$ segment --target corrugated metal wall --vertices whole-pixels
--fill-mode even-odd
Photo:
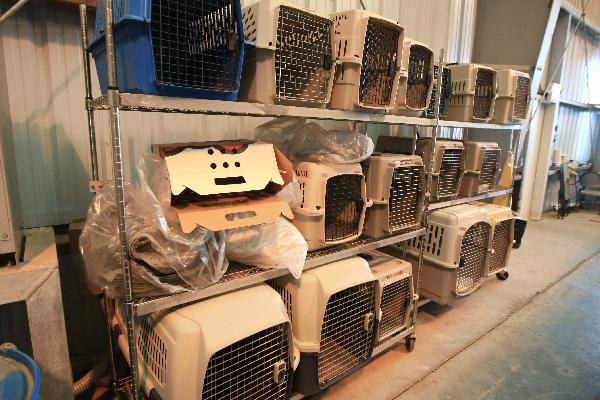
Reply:
[[[31,227],[66,223],[83,216],[91,197],[87,189],[89,174],[89,153],[86,119],[83,100],[84,90],[78,28],[78,7],[39,2],[27,6],[1,26],[8,93],[16,159],[16,167],[11,173],[17,177],[24,227]],[[124,153],[130,162],[149,150],[150,143],[251,137],[254,128],[267,119],[131,113],[121,113],[124,138]],[[367,9],[399,21],[405,28],[406,35],[429,44],[437,52],[447,46],[451,16],[460,11],[461,17],[453,17],[452,21],[460,20],[472,25],[475,15],[463,16],[468,12],[474,13],[474,0],[403,0],[399,1],[365,0]],[[111,173],[109,138],[106,112],[96,113],[101,178],[109,178]],[[359,2],[352,0],[296,0],[300,5],[326,12],[360,7]],[[92,67],[94,92],[99,93],[94,67]],[[461,57],[469,57],[469,49],[460,48]],[[460,30],[462,37],[470,35],[472,30]]]
[[[581,12],[583,4],[587,4],[586,11],[586,19],[592,22],[597,26],[600,26],[600,1],[596,0],[567,0],[567,2],[573,6]]]

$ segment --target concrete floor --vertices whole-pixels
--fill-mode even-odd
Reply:
[[[513,251],[510,263],[510,278],[503,282],[491,277],[474,293],[456,301],[453,306],[426,305],[418,315],[417,340],[414,352],[408,354],[401,344],[383,354],[354,374],[315,398],[330,399],[489,399],[600,399],[600,221],[600,215],[580,211],[560,221],[550,214],[539,222],[530,222],[520,249]]]

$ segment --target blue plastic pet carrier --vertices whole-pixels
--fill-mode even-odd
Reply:
[[[240,0],[113,0],[113,31],[115,46],[118,89],[123,92],[228,100],[237,100],[245,49],[242,24]],[[94,58],[102,93],[107,94],[107,76],[104,14],[104,0],[98,0],[94,37],[89,49]]]

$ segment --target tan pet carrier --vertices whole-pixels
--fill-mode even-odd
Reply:
[[[300,352],[300,363],[295,373],[293,384],[296,391],[304,395],[312,395],[340,380],[347,376],[367,362],[372,352],[375,338],[376,300],[376,281],[369,268],[367,261],[360,257],[353,257],[306,271],[299,280],[287,276],[273,281],[272,286],[279,291],[289,310],[295,344]]]
[[[289,104],[310,107],[324,107],[329,101],[333,79],[332,21],[329,16],[299,7],[285,0],[261,0],[243,9],[242,15],[246,40],[254,43],[256,47],[247,50],[239,96],[240,100],[270,104]]]
[[[430,103],[433,84],[434,66],[434,55],[432,50],[426,45],[410,38],[405,38],[404,43],[400,79],[394,112],[396,114],[416,117],[421,115],[424,111],[428,109]]]
[[[361,108],[389,110],[394,107],[398,86],[403,47],[404,31],[396,22],[375,14],[362,10],[349,10],[331,14],[334,22],[334,52],[336,60],[336,65],[334,81],[331,98],[330,108],[344,110],[353,110]]]
[[[465,204],[432,211],[429,215],[425,246],[423,253],[424,261],[421,273],[420,294],[439,304],[449,304],[455,296],[464,296],[469,294],[480,286],[487,267],[491,232],[491,227],[487,220],[487,212],[481,207]],[[413,257],[418,257],[419,238],[415,238],[409,242],[408,251]]]
[[[442,119],[446,119],[448,111],[448,107],[452,96],[452,88],[450,75],[450,70],[444,65],[442,74],[441,83],[442,91],[440,95],[440,101],[438,118]],[[435,64],[434,67],[432,90],[431,97],[428,108],[423,112],[422,117],[429,118],[434,118],[435,114],[434,109],[436,101],[437,91],[437,85],[439,65]]]
[[[508,272],[506,271],[513,243],[514,233],[514,217],[512,211],[509,207],[480,202],[472,203],[481,207],[487,212],[488,220],[492,228],[491,251],[486,271],[484,276],[490,276],[494,274],[500,279],[504,280],[508,278]]]
[[[465,143],[465,170],[462,182],[460,194],[466,197],[492,191],[495,186],[500,168],[499,169],[500,157],[500,148],[497,142],[473,142],[469,141]]]
[[[419,225],[423,201],[424,177],[424,169],[421,157],[416,155],[405,155],[376,153],[371,156],[368,169],[366,182],[367,188],[367,197],[373,204],[368,210],[363,233],[371,237],[377,238],[389,235],[399,231]]]
[[[509,69],[497,70],[498,93],[492,122],[501,124],[510,123],[521,121],[527,118],[530,96],[531,79],[527,73]]]
[[[489,67],[477,64],[459,64],[447,66],[451,73],[452,89],[452,95],[449,107],[447,119],[457,121],[489,121],[493,117],[497,91],[496,71]]]

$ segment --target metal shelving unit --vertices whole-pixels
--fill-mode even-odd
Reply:
[[[432,211],[437,209],[468,203],[474,201],[482,200],[499,196],[510,194],[512,194],[512,189],[497,189],[490,192],[480,194],[475,196],[459,198],[441,202],[431,203],[428,208],[428,211]]]
[[[85,4],[80,6],[81,39],[86,87],[85,105],[87,110],[92,168],[92,181],[90,185],[92,191],[99,184],[94,112],[107,109],[109,115],[112,143],[113,176],[115,184],[121,263],[123,272],[124,290],[122,302],[129,350],[131,373],[131,391],[136,400],[140,398],[135,336],[134,329],[136,317],[229,292],[253,285],[287,274],[281,270],[263,270],[259,268],[233,265],[219,283],[195,291],[159,297],[134,300],[131,278],[126,231],[123,161],[121,142],[120,111],[127,111],[262,117],[293,116],[324,120],[352,121],[382,124],[401,124],[432,128],[432,138],[434,147],[439,128],[443,127],[504,130],[511,130],[511,139],[514,130],[520,129],[520,125],[501,125],[465,122],[443,121],[437,118],[441,90],[437,92],[434,119],[398,116],[373,112],[352,112],[323,109],[212,100],[188,99],[136,94],[120,93],[117,86],[113,29],[112,0],[105,0],[104,10],[108,84],[108,94],[94,99],[91,90],[90,65],[87,34],[87,12]],[[423,250],[428,210],[440,208],[510,193],[511,189],[501,190],[474,197],[453,200],[430,205],[428,200],[432,179],[428,180],[421,223],[421,227],[380,239],[360,239],[342,245],[310,252],[304,265],[306,270],[370,250],[396,244],[418,236]],[[412,324],[389,341],[375,349],[373,355],[379,354],[402,339],[407,339],[407,346],[414,344],[417,309],[420,303],[415,299]],[[415,281],[415,294],[420,291],[420,271],[424,253],[421,249]],[[429,162],[428,178],[432,177],[433,162]],[[113,377],[116,383],[124,381],[118,379],[113,370]],[[442,50],[439,62],[443,66],[444,59]],[[441,74],[438,75],[438,87],[441,87]]]

